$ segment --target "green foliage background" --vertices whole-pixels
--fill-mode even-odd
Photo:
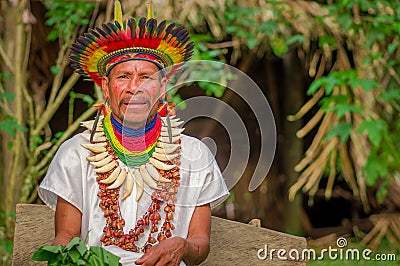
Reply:
[[[400,2],[379,0],[297,1],[282,0],[258,1],[225,0],[221,1],[173,1],[157,14],[166,17],[176,17],[181,24],[189,27],[193,40],[196,44],[194,59],[218,60],[235,66],[251,53],[261,57],[267,55],[280,57],[294,50],[302,53],[310,77],[314,80],[308,89],[307,94],[310,100],[291,119],[299,119],[310,113],[315,113],[314,119],[307,120],[301,138],[315,128],[317,132],[303,159],[296,168],[300,176],[289,192],[291,199],[301,190],[313,197],[318,189],[321,180],[328,179],[324,194],[328,199],[331,195],[335,179],[343,179],[350,187],[356,201],[361,203],[366,212],[370,211],[371,200],[376,200],[383,209],[387,207],[385,201],[388,196],[388,187],[399,180],[400,82],[399,72],[400,58]],[[36,184],[46,171],[48,165],[58,146],[78,128],[80,122],[94,113],[90,106],[102,100],[101,92],[96,87],[90,95],[76,93],[72,89],[79,77],[74,74],[66,77],[68,48],[78,33],[83,31],[87,23],[96,24],[100,7],[107,7],[102,17],[110,17],[111,5],[106,2],[46,0],[42,2],[47,11],[44,18],[33,18],[29,3],[18,1],[4,3],[0,16],[3,27],[14,31],[14,36],[7,35],[6,31],[1,31],[0,50],[0,129],[3,155],[1,165],[2,203],[0,215],[0,233],[1,259],[5,264],[9,259],[12,243],[14,208],[16,202],[32,202],[36,200]],[[46,88],[48,96],[40,98],[28,82],[29,77],[28,62],[30,58],[29,50],[33,23],[39,19],[44,21],[49,28],[48,41],[58,42],[58,55],[53,65],[48,68],[53,76],[50,86]],[[48,123],[66,99],[69,101],[69,127],[63,132],[49,132]],[[145,14],[145,1],[121,1],[132,15]],[[219,97],[224,95],[225,87],[220,85],[199,83],[207,95]],[[76,99],[82,99],[90,108],[74,121],[74,106]],[[210,69],[205,75],[220,75],[221,85],[233,78],[222,69]],[[180,96],[174,91],[170,98],[180,103]],[[366,192],[371,188],[376,199],[369,199]]]

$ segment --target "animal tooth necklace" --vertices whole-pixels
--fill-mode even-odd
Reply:
[[[125,250],[136,252],[144,252],[154,244],[172,236],[172,230],[176,229],[172,222],[175,209],[176,196],[180,182],[179,166],[180,162],[180,140],[182,129],[178,127],[183,123],[173,116],[165,117],[158,115],[163,114],[168,107],[164,104],[152,121],[143,130],[134,130],[124,127],[114,119],[110,113],[99,120],[99,124],[93,129],[94,120],[81,123],[90,130],[94,130],[92,143],[81,144],[85,148],[93,152],[93,156],[86,157],[88,161],[97,168],[93,170],[98,174],[97,180],[100,190],[98,194],[100,200],[99,207],[103,209],[106,222],[101,240],[104,245],[115,245]],[[125,190],[121,200],[126,199],[131,193],[136,183],[136,202],[140,199],[144,190],[144,185],[154,189],[151,195],[151,202],[145,213],[137,220],[136,224],[128,233],[124,232],[125,221],[122,217],[119,200],[120,188],[125,182]],[[147,239],[142,248],[135,244],[139,239],[140,235],[144,233],[147,227],[149,231]],[[119,166],[118,158],[127,165],[133,167],[133,172],[125,166]],[[161,226],[161,209],[163,209],[165,216]],[[82,136],[89,140],[91,134],[80,133]],[[171,138],[174,143],[168,143]],[[139,165],[136,160],[141,161]],[[172,119],[167,123],[168,118]],[[168,123],[171,127],[167,128]]]

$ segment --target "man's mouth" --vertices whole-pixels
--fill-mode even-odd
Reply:
[[[122,101],[122,105],[126,106],[128,108],[141,109],[145,108],[149,105],[148,101],[142,100],[131,100],[127,101]]]

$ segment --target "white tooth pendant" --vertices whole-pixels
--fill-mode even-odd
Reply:
[[[95,142],[105,142],[106,140],[106,138],[104,134],[99,132],[98,132],[96,133],[95,133],[92,141]],[[80,135],[89,141],[90,141],[90,135],[92,134],[86,133],[81,133]]]
[[[179,156],[179,154],[178,153],[172,154],[170,154],[168,155],[163,152],[161,153],[157,153],[159,152],[154,151],[152,155],[152,157],[161,161],[170,161],[175,158]]]
[[[156,183],[150,176],[145,167],[145,165],[141,165],[139,168],[140,169],[140,173],[142,177],[144,182],[150,187],[154,189],[158,188]]]
[[[115,167],[118,166],[118,163],[114,160],[109,163],[101,167],[94,170],[97,173],[105,173],[109,171]]]
[[[99,142],[101,143],[88,144],[82,143],[81,145],[87,149],[95,153],[101,153],[106,151],[106,142]]]
[[[134,183],[134,179],[129,170],[126,177],[125,188],[124,195],[122,196],[122,200],[126,199],[131,193],[133,189]]]
[[[164,148],[156,147],[154,151],[155,152],[161,154],[172,154],[179,146],[178,147],[168,148]]]
[[[169,137],[167,136],[160,136],[159,140],[162,142],[167,143],[169,143]],[[180,138],[180,134],[176,136],[172,136],[171,140],[173,141],[171,142],[177,142]]]
[[[109,184],[115,181],[119,175],[121,171],[121,167],[119,165],[106,179],[102,180],[99,181],[104,184]]]
[[[146,163],[146,167],[147,171],[150,175],[155,181],[164,182],[170,182],[172,181],[162,176],[157,170],[151,163]]]
[[[110,155],[108,156],[103,159],[99,161],[94,161],[89,163],[97,167],[101,167],[109,163],[113,158],[114,157]]]
[[[162,121],[165,122],[166,122],[167,118],[166,116],[161,116]],[[174,114],[173,116],[169,116],[171,120],[175,119],[176,117]]]
[[[163,170],[170,170],[174,168],[175,167],[177,166],[173,165],[169,165],[157,160],[153,158],[149,158],[150,163],[158,169]]]
[[[127,173],[128,172],[124,169],[122,169],[117,178],[114,182],[114,183],[109,186],[108,185],[108,189],[114,189],[119,187],[124,183]]]
[[[178,127],[184,123],[184,121],[175,120],[171,120],[171,125],[173,128],[177,128]]]
[[[184,128],[171,128],[172,135],[175,136],[183,132],[184,130]],[[163,131],[165,135],[166,132],[168,135],[168,128],[163,126],[162,128],[161,126],[161,134]]]
[[[178,127],[184,123],[184,121],[180,121],[179,119],[170,119],[171,125],[171,127],[175,128]],[[166,117],[162,117],[163,125],[164,126],[168,125],[167,124],[167,120]]]
[[[136,186],[137,193],[136,194],[136,201],[138,201],[141,197],[143,193],[144,189],[144,185],[143,180],[140,173],[139,169],[135,168],[134,171],[134,175]]]
[[[157,141],[157,146],[164,149],[174,149],[176,150],[180,145],[181,144],[170,143],[166,143],[159,141],[158,143]]]
[[[88,130],[92,130],[94,122],[94,120],[91,120],[87,121],[81,122],[81,126],[82,126],[88,129]],[[104,131],[103,130],[103,129],[100,125],[100,120],[99,123],[98,123],[95,131],[98,132]]]
[[[87,160],[91,162],[94,162],[99,161],[107,157],[108,156],[108,152],[106,151],[95,155],[86,157]]]

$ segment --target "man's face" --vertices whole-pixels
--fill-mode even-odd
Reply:
[[[153,119],[158,107],[158,100],[165,95],[165,79],[161,77],[158,66],[150,62],[141,60],[131,60],[120,63],[113,67],[108,77],[104,77],[102,81],[102,89],[105,97],[109,99],[110,107],[115,119],[119,122],[133,128],[139,128],[145,126],[145,124]]]

